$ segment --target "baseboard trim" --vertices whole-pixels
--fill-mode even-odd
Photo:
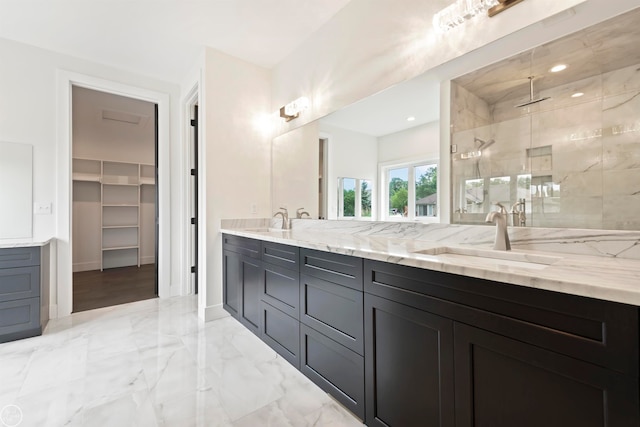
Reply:
[[[57,316],[58,312],[58,308],[57,304],[51,304],[49,307],[49,319],[55,319],[59,316]]]
[[[227,317],[231,315],[226,311],[224,310],[222,304],[217,304],[219,305],[209,306],[204,308],[203,312],[199,311],[199,317],[202,318],[206,322],[207,322]]]
[[[100,261],[91,261],[93,262],[74,263],[73,266],[73,272],[80,272],[87,271],[98,270],[102,267]]]
[[[141,258],[141,265],[148,264],[154,264],[155,262],[155,256],[144,256],[142,257]]]

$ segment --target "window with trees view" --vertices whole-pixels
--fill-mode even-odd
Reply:
[[[438,216],[437,201],[437,177],[438,165],[434,162],[422,162],[398,167],[390,166],[383,169],[386,179],[388,192],[386,199],[386,207],[388,218],[400,218],[417,219]]]
[[[348,218],[368,218],[372,217],[372,187],[371,180],[350,178],[339,178],[339,198],[338,205],[339,217]]]

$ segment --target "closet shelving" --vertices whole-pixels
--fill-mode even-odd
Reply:
[[[100,219],[101,227],[99,231],[101,254],[100,269],[135,265],[139,267],[141,263],[141,196],[142,186],[155,185],[155,165],[102,160],[80,159],[73,159],[73,181],[95,182],[100,188]]]

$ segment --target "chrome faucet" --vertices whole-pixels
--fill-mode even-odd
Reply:
[[[286,230],[290,229],[289,228],[289,224],[288,211],[286,208],[281,207],[280,210],[282,211],[279,211],[274,214],[274,218],[279,215],[282,217],[282,224],[281,229]]]
[[[304,208],[298,208],[296,211],[296,218],[298,219],[302,219],[305,215],[310,218],[311,218],[310,214],[308,212],[304,211]]]
[[[494,247],[495,250],[509,251],[511,248],[507,228],[507,212],[504,206],[499,203],[495,204],[501,209],[498,211],[492,211],[488,213],[485,221],[488,223],[495,223],[497,227]]]
[[[525,204],[526,202],[524,198],[522,198],[512,205],[510,212],[512,216],[512,226],[519,226],[523,227],[526,226],[526,217],[525,212],[526,206]]]

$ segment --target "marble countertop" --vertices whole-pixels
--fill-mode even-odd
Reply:
[[[545,251],[515,249],[509,252],[495,251],[488,245],[471,245],[439,240],[421,240],[354,233],[345,233],[309,228],[282,230],[267,228],[224,228],[220,231],[225,233],[273,242],[415,267],[507,283],[640,306],[640,260]]]
[[[44,246],[50,243],[51,239],[44,240],[22,239],[0,239],[0,249],[16,248],[23,247],[39,247]]]

